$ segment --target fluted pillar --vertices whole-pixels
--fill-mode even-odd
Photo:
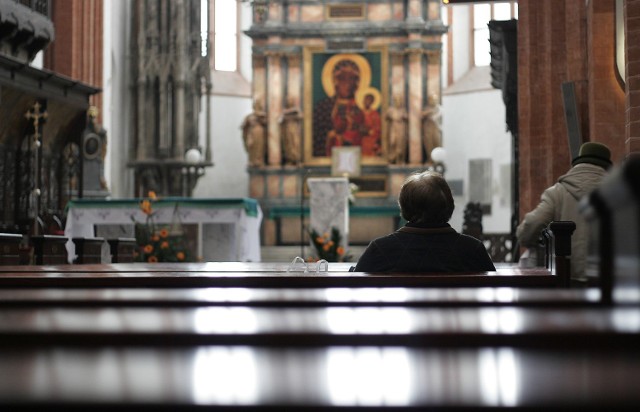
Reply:
[[[422,50],[408,50],[408,61],[409,71],[408,80],[411,87],[409,87],[408,106],[408,136],[409,140],[408,144],[409,160],[409,164],[416,164],[421,163],[422,157],[421,119],[423,96],[422,61]]]
[[[288,60],[288,77],[287,81],[288,97],[292,98],[296,106],[300,108],[301,102],[301,86],[302,82],[301,73],[301,64],[302,60],[300,54],[291,54],[287,56]]]
[[[273,166],[277,166],[281,164],[281,140],[278,120],[281,115],[282,110],[283,92],[282,57],[282,53],[267,53],[267,60],[268,83],[267,92],[267,119],[268,123],[267,128],[267,153],[268,165]]]

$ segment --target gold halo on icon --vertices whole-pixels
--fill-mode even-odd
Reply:
[[[368,88],[371,82],[371,68],[369,63],[362,55],[356,54],[344,54],[335,54],[327,60],[323,67],[321,76],[323,88],[326,95],[332,97],[335,93],[335,88],[333,82],[333,71],[336,64],[342,60],[351,60],[356,64],[360,72],[359,90],[363,88]]]
[[[371,110],[376,110],[380,107],[381,101],[381,94],[379,90],[373,87],[368,87],[366,88],[359,88],[356,93],[355,98],[357,104],[363,111],[365,107],[364,103],[364,99],[366,95],[370,94],[375,98],[371,106]]]

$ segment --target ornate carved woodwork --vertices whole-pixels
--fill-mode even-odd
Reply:
[[[209,98],[204,108],[200,107],[203,95],[208,95],[211,89],[208,48],[203,49],[201,34],[201,4],[199,0],[171,1],[167,0],[151,1],[138,0],[134,7],[134,25],[133,70],[136,84],[133,89],[135,110],[134,131],[135,147],[129,166],[135,169],[135,195],[144,196],[151,189],[164,196],[190,196],[192,188],[205,167],[211,166],[209,127],[199,131],[199,115],[209,116]],[[198,163],[192,164],[185,161],[185,153],[193,147],[205,152]],[[196,173],[191,173],[191,167],[196,167]],[[200,136],[204,136],[204,141],[200,142]]]

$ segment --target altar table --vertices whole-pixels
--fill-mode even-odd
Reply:
[[[198,224],[198,245],[197,256],[201,256],[206,261],[231,261],[256,262],[260,261],[260,226],[262,218],[262,212],[257,200],[249,198],[219,199],[164,198],[153,201],[154,218],[156,223],[165,224]],[[146,216],[139,207],[140,199],[97,200],[93,199],[80,199],[69,202],[67,206],[67,219],[64,233],[67,238],[82,237],[88,238],[95,237],[96,225],[119,225],[132,227],[136,222],[145,223]],[[70,263],[75,255],[75,248],[72,241],[68,241],[67,248]]]

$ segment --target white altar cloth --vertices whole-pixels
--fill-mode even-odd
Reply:
[[[153,202],[155,222],[168,224],[178,222],[185,224],[198,224],[199,228],[198,249],[197,254],[207,261],[229,261],[260,262],[260,226],[262,218],[262,212],[257,200],[248,198],[223,199],[163,198]],[[107,200],[81,199],[68,202],[65,232],[66,238],[81,237],[90,238],[95,237],[95,226],[103,224],[110,225],[117,224],[134,226],[135,222],[142,223],[146,222],[146,216],[139,207],[140,199]],[[75,245],[69,240],[67,247],[70,263],[75,255]]]

